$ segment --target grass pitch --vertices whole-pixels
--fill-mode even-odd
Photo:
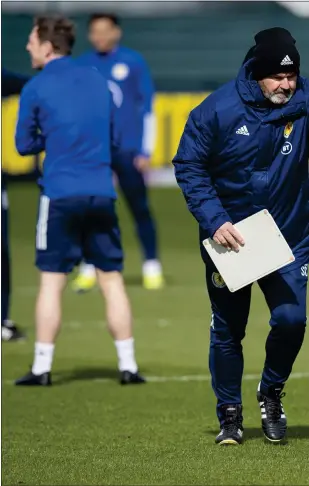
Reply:
[[[275,446],[264,442],[260,428],[260,417],[255,395],[264,358],[264,344],[268,329],[268,311],[258,288],[254,288],[251,314],[244,345],[246,378],[243,384],[243,394],[246,443],[240,447],[220,448],[213,443],[218,426],[215,414],[215,400],[211,388],[207,363],[210,319],[210,309],[204,282],[204,270],[199,255],[197,225],[187,211],[181,195],[174,189],[153,190],[151,196],[159,228],[162,258],[168,284],[163,291],[151,292],[141,289],[140,273],[141,261],[132,223],[123,201],[118,202],[126,256],[126,280],[134,311],[136,348],[140,370],[152,380],[145,386],[123,388],[118,385],[115,350],[104,323],[104,307],[97,290],[82,296],[73,294],[68,287],[64,300],[63,329],[56,348],[53,374],[54,384],[52,388],[33,389],[13,388],[11,381],[26,372],[32,360],[34,331],[33,312],[37,281],[37,272],[33,265],[37,189],[31,184],[15,184],[10,188],[13,277],[12,317],[26,330],[29,339],[24,343],[3,343],[2,348],[2,483],[6,485],[177,485],[232,485],[239,484],[262,485],[309,485],[309,343],[308,335],[294,368],[294,377],[286,387],[287,396],[284,402],[289,421],[289,439],[287,445]]]

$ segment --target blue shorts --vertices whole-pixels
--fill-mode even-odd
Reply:
[[[83,260],[88,263],[103,271],[121,271],[123,267],[123,254],[117,216],[115,209],[115,203],[113,199],[97,196],[82,196],[59,199],[51,199],[41,194],[39,206],[36,235],[36,266],[42,271],[47,272],[68,273]]]

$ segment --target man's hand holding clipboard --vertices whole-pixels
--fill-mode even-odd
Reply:
[[[214,235],[213,239],[209,238],[203,241],[204,246],[213,262],[217,268],[230,291],[234,292],[291,263],[295,260],[294,256],[289,246],[269,212],[265,209],[233,225],[229,222],[223,225]]]

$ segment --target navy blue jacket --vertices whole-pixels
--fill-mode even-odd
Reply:
[[[43,167],[43,176],[40,182],[44,194],[53,199],[83,195],[94,195],[116,198],[113,185],[111,165],[111,133],[112,99],[105,80],[96,68],[80,65],[70,57],[62,57],[47,64],[42,71],[29,82],[22,91],[15,141],[18,152],[22,155],[36,154],[45,150],[46,154]]]
[[[112,93],[114,102],[117,108],[116,112],[117,122],[119,129],[119,149],[124,152],[132,152],[136,155],[141,155],[150,156],[153,152],[155,140],[155,120],[153,112],[153,108],[154,88],[148,66],[142,56],[138,52],[125,47],[119,46],[111,52],[103,54],[92,51],[83,55],[78,59],[80,63],[88,65],[96,66],[108,81],[109,87]]]
[[[295,254],[298,263],[307,263],[309,256],[309,196],[308,169],[309,147],[309,80],[299,77],[296,92],[290,101],[285,105],[272,105],[265,99],[257,82],[251,79],[250,70],[250,60],[241,69],[237,79],[225,85],[213,93],[191,112],[183,133],[177,153],[173,161],[177,182],[182,190],[190,210],[199,223],[201,239],[212,237],[218,228],[227,221],[235,223],[265,208],[269,210]]]

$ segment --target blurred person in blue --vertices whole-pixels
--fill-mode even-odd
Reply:
[[[283,390],[303,342],[306,324],[306,297],[308,277],[309,243],[309,192],[308,169],[309,147],[309,80],[300,75],[300,57],[295,40],[289,32],[282,28],[272,28],[258,33],[255,37],[255,46],[250,49],[236,79],[225,85],[213,93],[191,112],[183,133],[174,163],[177,181],[184,194],[189,209],[199,223],[201,252],[206,266],[206,279],[212,310],[209,362],[213,388],[217,399],[217,413],[221,430],[215,441],[220,444],[240,444],[243,437],[243,422],[241,388],[243,369],[242,341],[244,337],[250,308],[251,285],[233,293],[229,291],[202,244],[203,240],[210,237],[219,244],[236,251],[245,243],[233,224],[265,208],[270,212],[295,255],[295,262],[258,281],[270,311],[270,330],[266,343],[266,358],[257,393],[263,432],[267,439],[276,444],[286,436],[287,421],[282,404]]]
[[[78,65],[70,56],[75,40],[74,25],[67,18],[50,16],[37,18],[28,40],[27,48],[34,68],[42,71],[25,86],[21,94],[18,121],[16,131],[16,148],[21,155],[37,154],[45,150],[42,179],[38,182],[41,188],[36,235],[36,265],[40,272],[40,283],[36,305],[36,339],[33,365],[30,372],[16,381],[16,385],[37,386],[51,385],[51,371],[56,339],[61,327],[62,295],[66,285],[67,276],[82,259],[95,267],[99,285],[106,302],[107,323],[117,351],[121,384],[137,384],[145,381],[139,373],[135,358],[131,311],[122,276],[123,256],[115,204],[116,194],[114,189],[111,165],[111,144],[116,142],[117,137],[113,117],[113,101],[106,81],[95,67]]]
[[[10,247],[9,232],[9,206],[7,190],[7,176],[1,169],[1,335],[2,341],[14,341],[22,339],[25,337],[18,327],[15,322],[10,319],[11,279]],[[2,68],[1,73],[1,95],[2,99],[11,96],[18,95],[27,82],[29,78]]]
[[[97,67],[107,80],[117,109],[116,115],[120,130],[119,150],[114,154],[112,163],[113,170],[117,177],[121,189],[134,220],[143,256],[143,284],[146,289],[160,289],[164,283],[162,268],[158,255],[158,250],[156,228],[150,205],[145,179],[145,175],[148,170],[155,142],[155,118],[153,110],[154,87],[148,67],[141,54],[131,49],[119,45],[122,34],[118,18],[112,14],[93,14],[89,21],[89,39],[94,49],[78,58],[81,63],[92,65]],[[79,274],[73,283],[73,289],[78,292],[90,290],[96,283],[94,267],[82,263]]]

